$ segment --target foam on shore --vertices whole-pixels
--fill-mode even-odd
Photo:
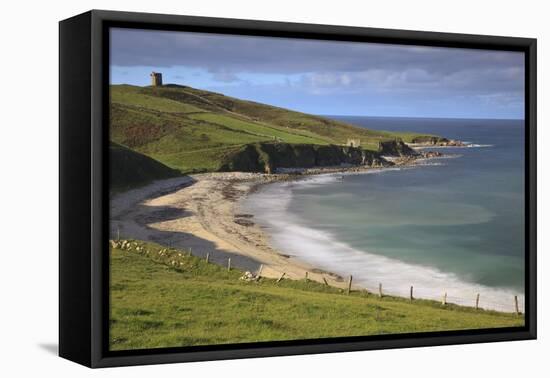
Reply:
[[[384,293],[398,296],[409,297],[410,285],[414,286],[414,297],[419,298],[441,300],[446,291],[448,303],[470,306],[475,306],[476,294],[480,294],[479,307],[506,312],[515,312],[513,297],[518,294],[520,311],[524,310],[524,296],[512,290],[487,286],[467,281],[453,273],[445,272],[429,266],[416,265],[357,249],[340,241],[329,232],[318,230],[288,210],[292,197],[292,188],[296,186],[323,185],[340,180],[343,174],[324,174],[292,182],[280,182],[267,185],[247,198],[242,204],[269,233],[275,248],[326,271],[332,272],[344,277],[352,275],[354,284],[374,292],[378,292],[378,284],[382,283]],[[391,169],[365,171],[359,174],[386,172]],[[402,168],[391,168],[397,170]]]

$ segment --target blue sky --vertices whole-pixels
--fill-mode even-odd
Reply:
[[[482,50],[325,41],[176,32],[153,31],[126,29],[111,29],[111,84],[150,85],[150,71],[162,72],[164,82],[185,85],[313,114],[338,115],[464,118],[507,118],[522,119],[524,115],[524,53]]]

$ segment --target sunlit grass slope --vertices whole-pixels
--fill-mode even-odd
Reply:
[[[185,172],[217,170],[226,156],[246,144],[261,142],[277,142],[293,144],[315,144],[319,145],[336,144],[345,144],[348,138],[360,139],[362,148],[377,151],[380,141],[401,139],[407,141],[418,135],[405,133],[401,134],[372,130],[330,119],[249,101],[245,101],[220,94],[177,85],[167,85],[160,87],[141,87],[126,85],[112,85],[111,90],[111,113],[110,136],[111,140],[151,157],[173,168]]]
[[[201,345],[351,336],[523,326],[523,316],[481,310],[453,305],[442,306],[439,302],[377,296],[357,291],[347,295],[341,290],[311,281],[282,280],[279,284],[274,280],[262,278],[259,282],[246,282],[240,279],[242,271],[227,269],[189,255],[185,252],[137,241],[130,249],[110,249],[111,272],[110,293],[110,348],[114,350]]]

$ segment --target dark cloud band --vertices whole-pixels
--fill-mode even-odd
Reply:
[[[294,75],[293,91],[301,91],[305,94],[376,93],[390,92],[425,98],[453,98],[457,96],[467,96],[489,102],[498,100],[498,106],[504,106],[508,102],[516,107],[523,101],[524,85],[524,53],[517,52],[363,43],[226,35],[200,33],[153,31],[129,29],[113,29],[111,33],[111,65],[119,67],[153,67],[157,69],[185,67],[209,72],[212,80],[220,85],[241,82],[243,88],[262,85],[241,79],[248,75]]]

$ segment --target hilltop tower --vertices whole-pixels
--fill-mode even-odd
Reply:
[[[153,72],[149,75],[151,76],[151,85],[154,86],[162,86],[162,73]]]

